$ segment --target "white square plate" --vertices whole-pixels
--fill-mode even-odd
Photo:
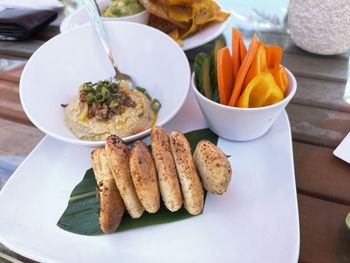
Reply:
[[[46,136],[11,177],[0,193],[0,241],[11,249],[23,255],[41,262],[201,262],[297,262],[299,251],[299,224],[290,127],[287,115],[284,111],[269,132],[259,139],[248,142],[231,142],[219,138],[218,145],[230,158],[233,170],[232,180],[228,190],[222,197],[208,194],[203,214],[186,220],[160,225],[151,226],[109,235],[95,236],[83,236],[66,232],[55,225],[66,207],[71,191],[81,179],[87,169],[91,167],[90,154],[91,149],[62,143]],[[205,127],[205,122],[191,91],[185,104],[179,113],[166,127],[168,131],[178,129],[184,132]]]

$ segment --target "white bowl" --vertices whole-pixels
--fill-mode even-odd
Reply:
[[[147,24],[149,19],[149,12],[145,10],[142,11],[133,15],[128,16],[116,17],[105,17],[101,16],[102,20],[105,21],[123,21],[139,23],[143,24]],[[103,0],[98,2],[98,6],[102,15],[103,11],[113,2],[110,0]],[[85,15],[87,15],[85,9]]]
[[[62,22],[60,26],[60,33],[65,32],[76,28],[89,23],[89,17],[85,7],[81,6],[66,17]],[[100,17],[104,21],[122,21],[138,23],[143,24],[148,24],[149,16],[149,12],[145,10],[141,12],[134,15],[128,16],[108,18],[109,17]],[[97,2],[101,14],[107,6],[111,4],[111,0],[102,0]]]
[[[105,141],[84,141],[76,138],[64,124],[62,104],[69,103],[78,92],[79,85],[88,81],[97,82],[114,76],[114,70],[99,40],[95,31],[89,24],[71,31],[59,35],[48,41],[35,52],[27,63],[22,74],[20,84],[20,96],[22,105],[29,118],[40,130],[57,139],[69,143],[87,146],[96,146],[103,145]],[[109,21],[104,23],[116,61],[121,71],[131,76],[136,84],[147,89],[151,96],[157,98],[162,104],[156,124],[163,125],[171,119],[181,108],[187,95],[190,83],[190,68],[185,54],[175,41],[160,31],[144,25],[134,23]],[[123,138],[126,141],[131,141],[147,135],[150,131],[149,129],[140,133]]]
[[[196,88],[194,74],[192,76],[192,87],[200,107],[203,113],[209,128],[219,136],[229,140],[238,141],[246,141],[258,138],[265,134],[271,127],[282,111],[287,105],[296,93],[297,85],[296,79],[290,71],[286,69],[287,76],[289,81],[287,95],[283,100],[275,104],[269,106],[254,108],[242,108],[223,105],[210,100],[200,93]]]

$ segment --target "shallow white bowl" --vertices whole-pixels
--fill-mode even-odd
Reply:
[[[22,74],[20,84],[20,96],[22,105],[29,118],[40,130],[57,139],[69,143],[87,146],[96,146],[103,145],[105,141],[84,141],[75,137],[65,125],[63,116],[64,110],[60,105],[70,102],[78,92],[79,85],[88,81],[94,82],[115,76],[114,71],[94,30],[89,24],[71,31],[59,35],[48,41],[35,52],[27,63]],[[121,71],[132,76],[136,85],[146,88],[152,97],[158,98],[162,105],[156,124],[163,125],[176,115],[183,104],[188,92],[190,81],[190,69],[187,58],[181,48],[169,37],[160,31],[144,25],[134,23],[109,21],[104,23],[118,65]],[[140,133],[123,138],[126,141],[131,141],[147,135],[150,131],[149,129]]]
[[[72,29],[76,27],[78,25],[83,25],[89,23],[89,17],[87,12],[84,6],[80,6],[77,10],[74,11],[63,20],[60,27],[61,31],[61,32],[68,31],[66,30],[61,30],[63,29]],[[149,12],[145,10],[141,12],[133,15],[128,16],[116,17],[105,17],[101,16],[102,21],[122,21],[146,24],[148,23],[149,16]],[[99,9],[101,13],[102,14],[105,9],[109,5],[110,5],[112,1],[110,0],[102,0],[97,2]]]
[[[147,24],[149,19],[149,12],[145,10],[142,11],[133,15],[128,16],[116,17],[105,17],[101,16],[102,20],[105,21],[121,21],[132,22],[136,23]],[[110,0],[103,0],[98,2],[98,6],[102,15],[103,11],[113,2]],[[85,14],[81,14],[88,19],[86,10],[85,9],[83,10],[79,10],[79,12],[81,12]]]
[[[208,125],[211,130],[219,136],[229,140],[238,141],[246,141],[256,139],[265,134],[271,127],[284,109],[296,93],[297,85],[296,79],[290,71],[286,69],[287,76],[289,81],[287,95],[283,100],[275,104],[269,106],[254,108],[242,108],[229,106],[220,104],[208,99],[197,90],[195,83],[195,78],[193,73],[191,82],[194,93]]]

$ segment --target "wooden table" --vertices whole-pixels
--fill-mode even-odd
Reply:
[[[346,215],[350,210],[350,165],[333,156],[333,151],[350,130],[350,105],[343,98],[345,91],[350,92],[349,53],[336,56],[318,56],[303,51],[294,45],[287,34],[281,33],[266,33],[259,33],[259,38],[269,44],[278,44],[284,47],[283,64],[293,72],[297,79],[298,85],[298,90],[294,98],[287,108],[292,130],[296,181],[297,183],[300,224],[300,262],[350,262],[350,232],[346,227],[344,222]],[[27,155],[40,140],[45,135],[32,125],[24,113],[20,104],[18,93],[19,81],[23,66],[0,73],[0,155]],[[35,50],[47,40],[59,32],[58,27],[60,21],[56,21],[46,30],[29,41],[15,43],[11,42],[0,42],[0,58],[20,59],[27,60]],[[211,49],[211,43],[194,50],[187,53],[190,62],[198,51]],[[30,261],[8,250],[0,245],[0,251],[24,261]],[[245,37],[249,38],[252,32],[244,32]]]

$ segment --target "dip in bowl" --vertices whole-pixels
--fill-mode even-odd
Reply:
[[[149,19],[149,12],[139,7],[137,8],[133,7],[129,8],[124,2],[130,1],[128,0],[118,0],[118,4],[123,2],[124,7],[120,8],[116,8],[110,9],[112,5],[112,0],[102,0],[97,2],[98,7],[101,14],[101,19],[104,21],[123,21],[143,24],[147,24]],[[89,23],[89,17],[87,12],[83,6],[74,11],[63,20],[60,26],[60,30],[62,33],[76,28],[85,25]],[[137,1],[133,0],[131,1]]]
[[[143,6],[140,4],[138,0],[112,0],[112,3],[111,3],[103,10],[102,15],[104,17],[122,17],[127,16],[134,15],[141,12],[145,10]]]
[[[92,140],[87,137],[80,139],[67,127],[64,119],[65,109],[60,105],[72,102],[78,93],[80,85],[89,82],[95,83],[114,77],[115,72],[92,26],[87,25],[61,34],[48,41],[35,52],[27,63],[21,77],[20,84],[20,96],[22,105],[30,120],[41,130],[52,137],[65,142],[85,146],[97,146],[104,145],[104,140]],[[135,85],[146,89],[152,98],[157,98],[161,105],[155,125],[162,126],[174,117],[184,103],[190,84],[190,69],[188,61],[182,49],[170,38],[165,34],[153,28],[140,24],[124,22],[105,21],[104,25],[110,41],[113,53],[117,60],[117,64],[121,71],[131,76]],[[128,130],[132,135],[121,133],[124,141],[132,141],[150,134],[150,127],[144,127],[139,132],[136,126],[130,126]],[[142,120],[150,113],[146,113],[138,118]]]
[[[138,0],[103,0],[98,2],[99,10],[100,8],[101,16],[102,20],[107,21],[123,21],[139,23],[144,24],[148,24],[149,14],[139,2]]]
[[[94,83],[89,82],[82,84],[79,88],[79,93],[69,104],[65,106],[64,115],[65,124],[77,138],[84,140],[105,140],[110,134],[115,134],[121,137],[131,136],[138,133],[151,128],[156,121],[161,105],[157,99],[152,99],[146,90],[140,87],[132,88],[127,81],[116,82],[107,80]]]

